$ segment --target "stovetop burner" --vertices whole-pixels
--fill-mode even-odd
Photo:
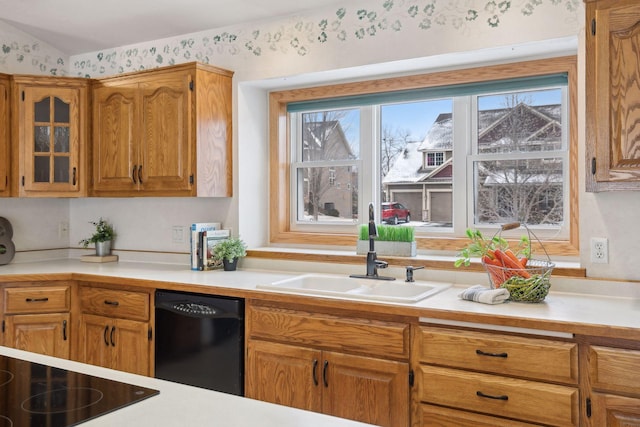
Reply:
[[[142,387],[75,372],[0,355],[0,427],[8,426],[13,427],[66,427],[75,425],[158,394],[158,391]]]

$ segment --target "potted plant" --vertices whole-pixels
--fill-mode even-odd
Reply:
[[[112,241],[115,237],[114,227],[102,218],[97,221],[89,221],[89,223],[95,226],[95,232],[91,237],[84,239],[79,242],[86,249],[90,243],[95,243],[96,253],[97,256],[105,256],[111,254],[111,245]]]
[[[397,256],[411,257],[416,256],[417,250],[416,243],[414,237],[414,228],[409,226],[385,225],[380,224],[376,226],[378,236],[375,237],[375,249],[378,255]],[[359,234],[359,238],[357,242],[357,254],[367,254],[369,247],[368,225],[360,225]]]
[[[213,254],[215,258],[223,261],[223,267],[225,271],[236,271],[238,259],[242,257],[246,256],[246,244],[239,238],[234,238],[232,237],[217,244],[213,249]]]

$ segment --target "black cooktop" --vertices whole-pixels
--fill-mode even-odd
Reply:
[[[160,392],[151,389],[35,363],[0,355],[0,427],[62,427],[73,426],[155,395]]]

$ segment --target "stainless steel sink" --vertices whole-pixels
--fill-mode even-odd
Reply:
[[[344,276],[316,274],[306,274],[266,284],[261,284],[256,287],[260,289],[280,291],[293,293],[336,296],[349,299],[360,299],[407,303],[414,303],[438,293],[453,285],[449,283],[416,281],[412,283],[406,283],[400,280],[396,281],[387,281],[371,279],[357,279]]]

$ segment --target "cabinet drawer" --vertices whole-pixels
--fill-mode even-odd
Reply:
[[[80,292],[80,299],[82,312],[111,317],[122,318],[144,321],[149,320],[150,304],[150,298],[148,294],[143,292],[124,291],[89,287],[81,287]]]
[[[640,375],[637,370],[640,365],[640,351],[599,346],[590,346],[589,353],[589,363],[591,384],[592,388],[610,391],[626,392],[640,395]]]
[[[344,318],[326,314],[322,314],[268,307],[252,307],[249,318],[249,330],[252,337],[312,346],[316,348],[358,352],[390,358],[407,359],[409,354],[409,324],[379,321],[356,318]]]
[[[421,362],[438,365],[537,379],[577,384],[578,376],[578,344],[544,339],[527,338],[498,334],[457,330],[432,327],[421,327],[418,336],[418,343]]]
[[[69,311],[70,303],[70,288],[67,284],[62,286],[26,287],[7,288],[4,290],[5,310],[5,314],[34,313],[41,313],[62,312]]]
[[[425,404],[420,404],[421,423],[417,425],[421,427],[538,427],[540,424],[533,424],[515,421],[511,419],[504,419],[492,416],[480,414],[442,407]]]
[[[420,366],[419,391],[420,398],[423,402],[463,409],[488,414],[499,414],[505,417],[557,426],[577,426],[579,418],[579,393],[577,388],[532,381],[431,366]]]

